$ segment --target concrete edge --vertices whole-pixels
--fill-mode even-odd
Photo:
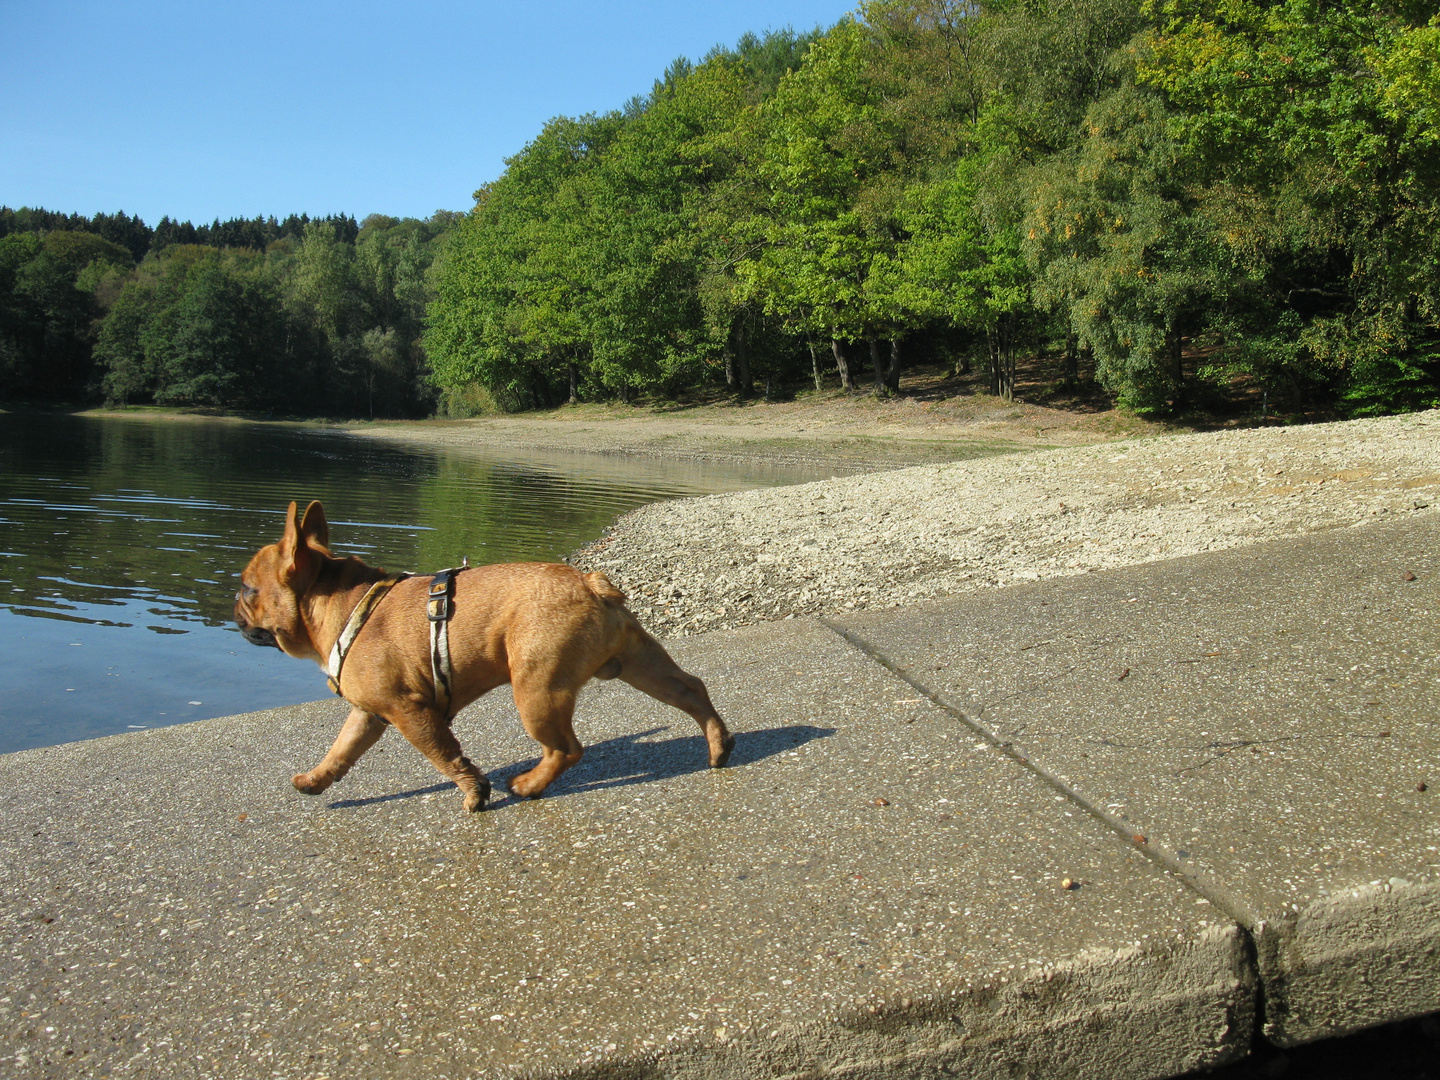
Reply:
[[[943,1072],[1008,1080],[1014,1076],[1063,1074],[1080,1080],[1147,1080],[1225,1064],[1244,1057],[1250,1050],[1258,998],[1248,935],[1240,927],[1227,923],[1208,927],[1196,940],[1149,942],[1114,950],[1093,949],[1066,961],[958,991],[850,1007],[822,1019],[730,1033],[723,1029],[649,1056],[606,1060],[563,1073],[577,1080],[747,1080],[781,1078],[842,1077],[846,1080],[905,1080]]]
[[[1257,962],[1263,991],[1263,1034],[1281,1048],[1352,1033],[1375,1026],[1440,1011],[1440,882],[1413,883],[1399,877],[1344,890],[1279,919],[1262,922],[1255,933]]]

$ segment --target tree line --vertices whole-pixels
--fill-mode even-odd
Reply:
[[[1084,370],[1125,407],[1151,414],[1207,405],[1239,384],[1257,389],[1271,407],[1302,409],[1315,401],[1352,414],[1431,406],[1440,398],[1440,6],[1429,0],[872,0],[826,31],[751,35],[694,63],[677,61],[647,94],[610,113],[552,120],[477,197],[437,263],[424,343],[437,385],[458,398],[477,384],[511,408],[587,397],[672,396],[721,381],[742,396],[768,385],[833,382],[891,393],[904,366],[919,359],[983,371],[994,394],[1013,394],[1017,354],[1053,357],[1057,381],[1073,383]]]
[[[893,393],[906,366],[922,361],[981,376],[994,395],[1014,394],[1018,357],[1044,357],[1061,385],[1091,380],[1123,406],[1148,415],[1210,407],[1243,389],[1275,410],[1367,414],[1440,404],[1440,0],[868,0],[830,29],[750,35],[693,63],[678,59],[646,94],[609,113],[552,119],[462,215],[238,219],[210,224],[0,208],[0,396],[197,404],[359,416],[541,407],[584,398],[673,397],[721,386],[742,397],[814,384]]]
[[[361,416],[423,415],[433,408],[434,394],[421,340],[429,294],[427,275],[445,235],[460,215],[441,211],[426,220],[370,215],[362,223],[347,215],[240,218],[199,226],[165,217],[154,227],[123,212],[87,217],[32,208],[0,208],[0,398],[198,405],[292,413]]]

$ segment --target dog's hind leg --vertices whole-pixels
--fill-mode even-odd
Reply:
[[[619,656],[620,665],[619,678],[657,700],[688,713],[699,725],[707,740],[710,767],[717,768],[726,765],[735,744],[734,738],[714,707],[703,682],[678,666],[660,644],[642,629],[635,627],[625,649]]]
[[[573,717],[577,693],[572,689],[543,685],[547,680],[536,678],[527,679],[522,676],[513,681],[512,688],[518,710],[527,733],[542,746],[541,760],[534,768],[511,779],[508,783],[510,791],[519,797],[536,798],[563,772],[581,760],[584,750],[573,731]]]
[[[293,786],[304,794],[319,794],[344,777],[358,760],[384,733],[388,725],[376,715],[353,707],[337,738],[321,763],[309,772],[296,774],[292,779]]]
[[[458,741],[449,727],[432,709],[421,706],[410,709],[394,709],[388,718],[407,740],[424,755],[441,774],[455,783],[464,795],[464,810],[477,813],[485,808],[491,789],[489,781],[465,755]]]

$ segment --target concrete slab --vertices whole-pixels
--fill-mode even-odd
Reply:
[[[0,757],[0,930],[6,955],[0,1006],[0,1074],[16,1077],[453,1077],[483,1075],[671,1077],[845,1076],[1156,1077],[1219,1063],[1247,1050],[1255,988],[1244,935],[1231,919],[1068,802],[825,627],[793,622],[680,642],[676,656],[703,676],[739,734],[733,769],[710,773],[691,721],[615,683],[595,688],[582,704],[580,728],[592,751],[543,801],[502,801],[480,817],[461,815],[458,795],[392,733],[344,783],[316,801],[290,791],[287,777],[322,754],[344,710],[333,701]],[[459,722],[467,751],[497,779],[520,771],[533,756],[507,698],[493,697]]]
[[[1434,700],[1440,666],[1440,521],[1416,514],[1406,520],[981,594],[912,610],[845,619],[842,628],[936,700],[947,703],[1160,862],[1175,869],[1254,932],[1265,999],[1265,1032],[1276,1044],[1289,1045],[1440,1009],[1440,737]]]

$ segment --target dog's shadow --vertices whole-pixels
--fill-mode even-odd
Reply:
[[[668,729],[659,727],[603,741],[586,748],[584,759],[547,789],[544,797],[549,799],[608,789],[662,781],[709,770],[707,744],[700,734],[655,741],[641,741]],[[833,735],[836,730],[801,724],[750,732],[735,732],[736,743],[728,764],[731,769],[750,765]],[[366,798],[339,800],[328,803],[329,809],[351,809],[454,790],[453,782],[442,782],[425,787]],[[503,783],[535,766],[537,758],[490,774],[495,789],[490,808],[521,800],[503,791]]]

